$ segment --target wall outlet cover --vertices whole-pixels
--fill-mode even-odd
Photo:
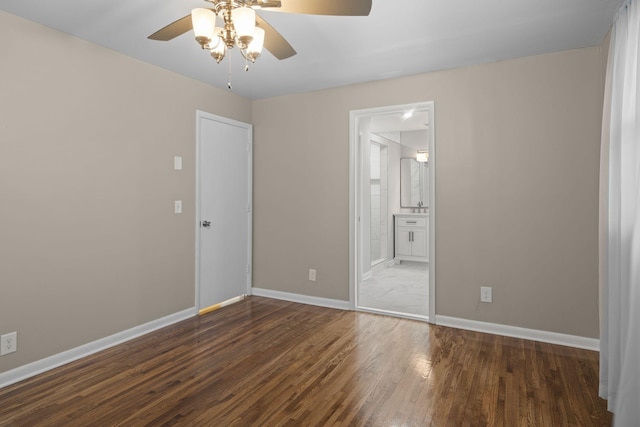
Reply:
[[[481,293],[480,297],[482,302],[488,303],[492,303],[492,288],[490,287],[481,287]]]
[[[2,356],[17,351],[17,332],[13,332],[0,336],[0,356]]]

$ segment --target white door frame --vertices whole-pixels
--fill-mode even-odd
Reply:
[[[195,161],[196,165],[195,169],[196,173],[196,186],[195,232],[196,240],[195,263],[195,303],[196,311],[201,310],[200,301],[200,231],[201,215],[200,211],[201,207],[200,192],[200,158],[201,154],[200,125],[202,119],[212,120],[226,124],[246,129],[248,138],[248,151],[247,155],[248,169],[248,189],[247,212],[247,259],[248,265],[246,289],[246,295],[251,295],[252,285],[252,179],[253,125],[198,110],[196,112],[196,156]]]
[[[361,278],[362,272],[360,271],[358,250],[361,246],[359,227],[362,205],[360,159],[362,150],[359,135],[359,121],[361,117],[376,115],[396,113],[403,113],[411,109],[428,112],[429,118],[429,215],[428,219],[429,237],[429,305],[428,322],[435,324],[436,316],[435,298],[436,282],[436,263],[435,250],[436,228],[436,200],[435,181],[436,163],[434,105],[433,101],[356,110],[350,111],[349,116],[349,204],[349,294],[350,308],[355,311],[358,307],[356,285]]]

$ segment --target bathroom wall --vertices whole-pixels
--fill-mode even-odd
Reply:
[[[402,145],[387,139],[388,147],[388,183],[389,189],[388,196],[388,223],[389,229],[388,256],[389,260],[393,259],[394,251],[394,220],[393,215],[402,211],[400,208],[400,162]]]

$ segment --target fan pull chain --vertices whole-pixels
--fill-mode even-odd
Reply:
[[[246,56],[244,56],[245,61],[245,65],[244,70],[246,72],[250,71],[249,70],[248,60]]]
[[[232,90],[231,75],[231,56],[233,55],[229,55],[228,58],[228,81],[227,85],[229,90]]]

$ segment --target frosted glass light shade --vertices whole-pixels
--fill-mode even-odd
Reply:
[[[259,27],[255,27],[253,35],[253,39],[249,45],[247,49],[249,53],[259,56],[262,50],[264,42],[265,35],[265,31]]]
[[[248,7],[239,7],[232,10],[231,13],[232,19],[236,34],[237,39],[246,46],[252,41],[255,27],[255,11]]]
[[[215,23],[216,16],[212,10],[204,8],[197,8],[192,10],[191,16],[192,18],[192,24],[196,40],[203,46],[207,45],[214,37]]]
[[[218,35],[214,35],[213,37],[207,45],[206,48],[212,51],[215,50],[219,48],[220,44],[225,44],[222,40]]]
[[[210,50],[211,51],[211,55],[218,63],[224,58],[226,51],[226,46],[224,42],[219,36],[215,36],[214,40],[217,39],[217,43],[215,47]]]

